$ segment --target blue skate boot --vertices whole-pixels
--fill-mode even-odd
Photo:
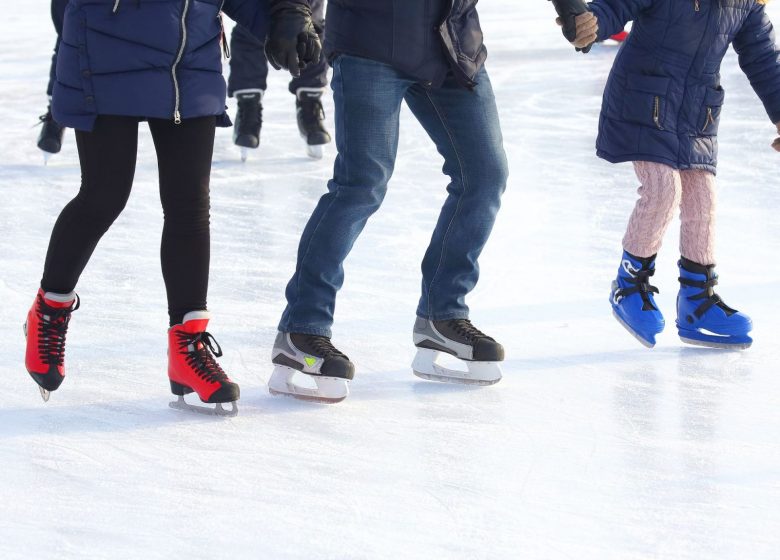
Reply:
[[[655,272],[655,256],[644,258],[635,257],[624,250],[621,265],[616,279],[612,284],[612,290],[610,296],[614,316],[638,341],[648,348],[652,348],[656,343],[655,336],[664,330],[665,323],[664,318],[655,303],[653,294],[658,293],[658,289],[649,283],[651,277]]]
[[[680,289],[677,300],[677,324],[679,335],[682,341],[694,345],[717,348],[744,349],[751,347],[752,339],[748,334],[752,329],[752,321],[748,316],[727,306],[713,290],[718,283],[718,277],[714,270],[714,265],[701,265],[682,257],[678,264],[680,272]]]

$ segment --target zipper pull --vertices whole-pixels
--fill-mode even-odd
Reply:
[[[694,7],[696,12],[699,12],[700,10],[700,0],[694,0]]]
[[[223,50],[223,54],[225,59],[230,59],[231,55],[228,41],[225,30],[223,16],[221,12],[218,15],[220,22],[222,36],[221,39],[221,43]]]
[[[660,130],[664,130],[660,122],[660,96],[655,96],[654,103],[653,120],[656,126]]]
[[[174,123],[178,125],[181,124],[182,121],[181,116],[179,110],[176,110],[174,114]]]
[[[710,125],[715,123],[713,114],[712,107],[708,107],[707,110],[707,120],[704,127],[703,131],[706,131]]]

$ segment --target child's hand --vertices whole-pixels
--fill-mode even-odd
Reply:
[[[575,17],[576,31],[576,38],[569,42],[577,48],[584,48],[596,42],[598,34],[598,18],[591,12],[585,12]],[[560,26],[564,25],[561,18],[557,18],[556,23]]]
[[[780,137],[778,137],[773,141],[772,146],[776,151],[780,152]],[[780,122],[779,121],[776,125],[777,131],[780,136]]]

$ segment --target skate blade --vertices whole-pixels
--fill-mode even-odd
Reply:
[[[633,329],[619,316],[617,312],[613,308],[613,315],[618,322],[638,341],[644,346],[651,349],[657,344],[644,338],[640,335]]]
[[[190,412],[194,412],[200,414],[212,416],[229,417],[234,417],[238,415],[237,401],[233,401],[229,404],[233,405],[230,410],[223,407],[223,403],[216,403],[215,408],[204,407],[204,406],[191,405],[184,400],[183,396],[179,396],[177,401],[169,402],[169,407],[173,409]]]
[[[38,389],[39,387],[40,394],[44,402],[48,402],[50,398],[51,392],[39,386]]]
[[[268,383],[269,393],[275,396],[288,396],[300,400],[325,404],[336,404],[346,399],[349,394],[349,382],[341,378],[328,377],[306,374],[285,366],[276,366]],[[302,387],[294,382],[294,377],[296,373],[309,376],[316,384],[317,388]]]
[[[249,149],[245,147],[241,147],[240,150],[240,154],[241,162],[244,163],[247,161],[249,154]]]
[[[307,145],[307,154],[310,158],[318,160],[323,158],[323,149],[322,145]]]
[[[748,341],[744,341],[744,340],[732,343],[725,342],[725,340],[720,340],[709,337],[705,339],[700,339],[692,338],[681,333],[679,336],[681,341],[694,346],[718,349],[731,350],[742,350],[750,348],[752,345],[752,340]]]
[[[428,349],[419,348],[412,365],[413,374],[423,379],[446,383],[486,386],[498,383],[503,378],[499,362],[478,362],[464,361],[468,371],[455,370],[445,367],[435,362],[440,352]]]

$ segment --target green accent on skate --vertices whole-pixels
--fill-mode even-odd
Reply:
[[[316,358],[308,356],[304,356],[304,360],[307,365],[307,366],[312,367],[316,364],[317,360]]]

